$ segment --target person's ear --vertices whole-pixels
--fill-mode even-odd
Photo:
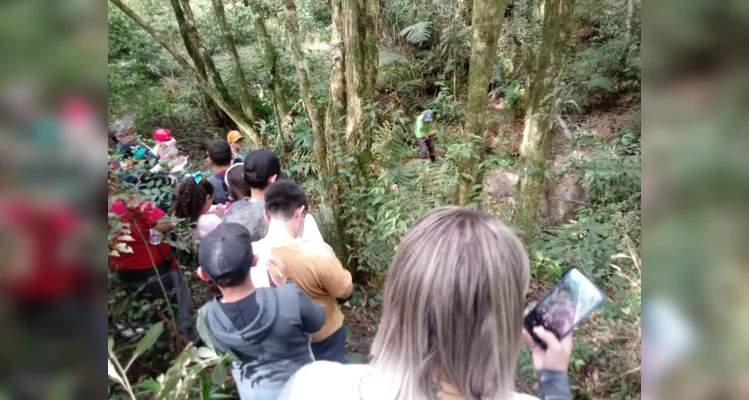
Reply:
[[[251,266],[253,267],[257,266],[259,260],[259,256],[257,254],[253,254],[253,256]]]
[[[213,166],[214,164],[210,157],[208,157],[206,158],[208,165]]]
[[[268,214],[266,210],[263,210],[263,214],[266,221],[266,222],[270,222],[270,219]]]
[[[295,219],[301,220],[304,219],[305,206],[303,205],[296,209],[294,215]]]
[[[275,183],[277,179],[278,175],[276,174],[269,177],[268,182],[269,185]]]
[[[201,266],[199,266],[197,270],[197,273],[201,280],[206,281],[206,282],[210,281],[210,277],[207,276],[203,270]]]

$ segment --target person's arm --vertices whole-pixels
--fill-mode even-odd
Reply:
[[[200,216],[196,228],[196,235],[199,238],[203,238],[217,227],[222,221],[221,217],[214,213],[209,213]]]
[[[169,231],[172,229],[172,225],[168,218],[164,218],[166,212],[156,207],[150,202],[139,203],[137,212],[141,213],[141,215],[145,220],[145,222],[155,230],[164,233]]]
[[[573,346],[573,339],[571,333],[559,341],[551,331],[544,330],[541,326],[534,329],[536,336],[546,344],[547,349],[545,350],[535,343],[528,332],[524,329],[522,333],[524,341],[531,348],[534,367],[536,369],[539,382],[539,395],[541,400],[572,400],[572,395],[569,383],[568,368]]]
[[[569,376],[567,371],[537,370],[537,375],[539,382],[539,395],[541,400],[570,400],[573,398],[569,383]]]
[[[338,299],[346,299],[351,296],[353,289],[352,277],[349,271],[344,268],[343,267],[337,257],[330,256],[325,259],[330,260],[321,272],[320,277],[320,281],[325,289],[334,297]]]
[[[316,303],[303,291],[297,288],[300,308],[300,312],[303,330],[307,333],[311,334],[319,331],[323,326],[325,322],[325,311],[320,305]]]

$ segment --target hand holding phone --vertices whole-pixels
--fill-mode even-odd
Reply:
[[[524,318],[524,328],[533,340],[541,349],[546,350],[548,341],[541,340],[535,332],[539,326],[560,340],[572,332],[573,328],[581,322],[601,304],[605,298],[605,294],[592,282],[576,269],[571,269],[536,305]]]
[[[534,332],[536,336],[547,345],[545,350],[534,341],[527,330],[523,329],[523,339],[530,348],[532,352],[533,363],[535,370],[563,371],[567,371],[573,348],[573,341],[572,334],[565,336],[561,341],[557,339],[555,335],[549,331],[544,330],[542,327],[537,327]]]

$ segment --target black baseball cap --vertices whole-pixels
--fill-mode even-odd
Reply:
[[[271,151],[263,149],[251,151],[245,158],[244,163],[244,179],[251,187],[260,188],[265,188],[268,184],[268,180],[272,175],[281,175],[281,167],[280,162],[276,155]]]
[[[205,274],[214,280],[228,273],[240,273],[244,275],[248,274],[253,262],[253,253],[251,243],[251,236],[249,230],[241,224],[224,222],[219,225],[201,240],[198,249],[198,261]]]

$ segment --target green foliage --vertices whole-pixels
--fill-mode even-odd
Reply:
[[[385,67],[391,64],[405,64],[409,61],[404,57],[398,53],[387,51],[379,51],[379,58],[378,62],[379,68]]]
[[[404,37],[406,41],[410,43],[415,45],[419,45],[425,42],[429,39],[430,33],[429,29],[431,24],[429,21],[422,21],[406,27],[399,32],[399,36]]]
[[[610,99],[610,94],[617,91],[622,87],[627,87],[631,90],[639,88],[640,72],[640,28],[639,5],[637,5],[632,21],[631,35],[628,41],[626,36],[627,2],[617,2],[603,1],[601,2],[583,2],[578,9],[583,32],[585,32],[585,47],[574,54],[569,69],[570,76],[577,86],[577,98],[587,104]]]
[[[451,95],[448,90],[444,89],[437,94],[437,97],[429,101],[422,105],[422,108],[432,110],[434,113],[434,117],[441,125],[455,121],[462,121],[465,110],[464,103],[456,101],[455,96]]]
[[[219,26],[215,17],[211,1],[206,1],[191,1],[191,8],[195,14],[196,24],[207,51],[211,54],[216,55],[225,49]],[[250,8],[245,6],[240,2],[234,3],[224,2],[226,18],[228,23],[232,30],[232,35],[237,46],[241,46],[249,44],[255,41],[255,36],[252,23],[253,16]],[[169,15],[170,19],[174,19],[173,15]]]
[[[534,238],[533,247],[539,272],[547,273],[548,266],[554,267],[554,278],[559,274],[554,266],[561,266],[563,273],[574,266],[602,285],[608,285],[616,272],[610,267],[610,259],[613,255],[628,252],[629,245],[639,248],[641,238],[640,227],[641,179],[639,146],[631,145],[632,154],[620,154],[621,147],[601,144],[597,152],[598,156],[588,161],[573,161],[565,169],[581,173],[583,186],[587,188],[590,204],[580,208],[577,218],[559,227],[554,227]]]
[[[308,35],[313,37],[310,39],[326,42],[328,41],[331,33],[332,15],[332,8],[329,1],[319,0],[299,0],[296,2],[298,13],[300,32],[304,35]]]
[[[428,86],[421,71],[421,64],[416,61],[408,61],[406,62],[391,62],[380,66],[377,78],[377,90],[384,92],[392,91],[399,95],[407,95],[416,91],[423,91]]]
[[[126,72],[136,74],[140,79],[145,78],[155,80],[179,69],[176,63],[171,57],[153,38],[139,27],[116,7],[109,3],[108,8],[108,61],[110,74],[113,67],[118,68],[121,74]],[[109,81],[111,90],[113,80],[118,81],[110,76]]]

